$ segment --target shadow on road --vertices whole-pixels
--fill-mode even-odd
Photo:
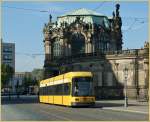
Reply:
[[[24,96],[26,95],[22,96],[19,97],[21,98],[17,98],[17,96],[11,96],[11,98],[10,100],[8,96],[2,96],[1,99],[1,103],[2,105],[13,104],[28,104],[35,103],[39,103],[39,101],[38,96],[34,95],[28,96],[29,95]],[[96,105],[90,106],[86,106],[74,107],[77,108],[86,108],[84,109],[89,108],[96,108],[111,107],[120,107],[124,106],[124,103],[120,102],[122,103],[115,102],[117,103],[113,102],[99,101],[94,104]],[[129,106],[142,106],[140,105],[129,103],[128,107]]]
[[[121,103],[111,103],[99,102],[101,103],[96,103],[95,106],[92,107],[97,108],[110,107],[120,107],[125,105]],[[134,104],[130,104],[130,106],[136,106]]]
[[[11,104],[26,104],[35,103],[39,103],[38,96],[20,96],[18,99],[17,96],[11,96],[10,100],[8,96],[2,96],[1,99],[1,103],[2,105]]]
[[[104,101],[98,101],[100,102],[96,102],[95,105],[91,106],[86,106],[74,107],[77,108],[101,108],[106,107],[104,108],[109,107],[123,107],[124,105],[124,103],[116,103],[118,102],[114,103],[110,103],[112,102],[108,103]],[[144,105],[136,104],[129,103],[128,106],[142,106]]]

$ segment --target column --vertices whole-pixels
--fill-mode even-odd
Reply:
[[[90,38],[87,39],[87,45],[86,43],[87,47],[87,53],[92,53],[92,46]]]
[[[148,100],[148,95],[149,81],[149,63],[147,58],[145,61],[144,59],[144,64],[145,78],[145,88],[144,95],[147,100]]]
[[[85,53],[88,53],[88,42],[85,42]]]
[[[68,54],[70,57],[71,53],[71,44],[68,44]]]
[[[52,55],[51,48],[51,42],[46,40],[45,43],[45,57],[46,55],[45,59],[46,61],[50,61],[52,57],[50,56]]]
[[[92,51],[94,54],[95,50],[95,43],[93,41],[92,46]]]
[[[133,97],[138,98],[139,94],[139,87],[138,89],[139,86],[138,81],[139,83],[138,78],[138,60],[136,58],[132,60],[134,60],[131,64],[130,62],[130,66],[132,63],[133,67],[133,70],[132,68],[133,72],[133,76],[132,87],[132,91],[130,91],[130,96]]]

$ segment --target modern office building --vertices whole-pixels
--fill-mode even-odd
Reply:
[[[16,85],[18,81],[18,85],[20,85],[20,87],[23,83],[24,78],[27,77],[25,78],[32,77],[31,74],[31,72],[15,72],[14,79],[15,77],[15,83],[14,84]]]
[[[12,67],[14,70],[15,72],[15,43],[10,43],[2,42],[2,39],[1,42],[1,62],[2,64],[6,64]]]

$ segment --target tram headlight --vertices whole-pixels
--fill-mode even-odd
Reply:
[[[75,101],[79,101],[79,98],[75,98]]]

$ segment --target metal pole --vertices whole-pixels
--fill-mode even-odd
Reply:
[[[9,101],[11,98],[11,90],[10,92],[11,84],[11,80],[9,78],[9,86],[8,84],[9,90]]]
[[[9,101],[11,98],[10,91],[10,87],[8,87],[9,91]]]
[[[124,85],[125,89],[125,102],[124,100],[125,104],[124,102],[124,107],[128,107],[128,103],[127,92],[127,77],[125,75],[125,85],[124,83],[125,87]]]

